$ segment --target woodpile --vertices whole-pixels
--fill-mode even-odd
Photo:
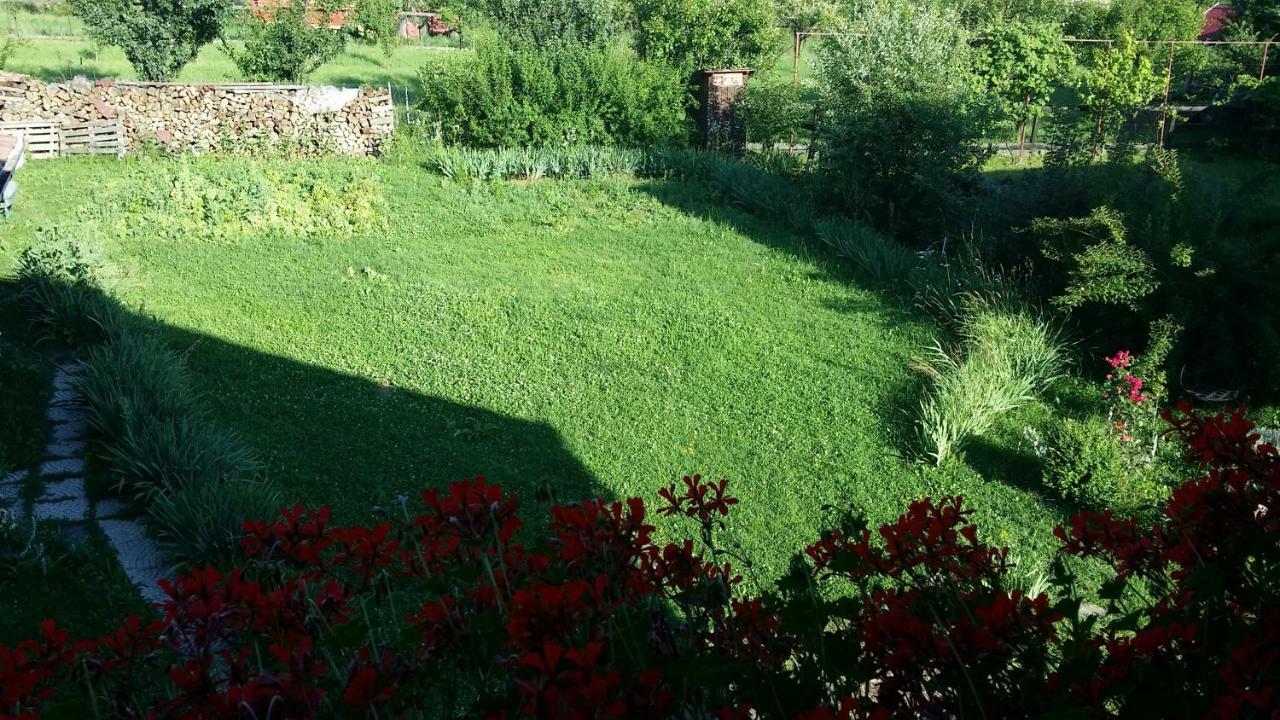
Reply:
[[[154,142],[176,151],[219,152],[240,141],[286,146],[308,152],[354,155],[377,155],[394,130],[394,105],[388,89],[363,88],[358,91],[261,84],[205,85],[74,80],[68,83],[48,84],[29,76],[0,74],[0,122],[41,121],[68,124],[120,119],[125,128],[126,146],[131,150]],[[335,97],[341,107],[316,111],[316,98]]]

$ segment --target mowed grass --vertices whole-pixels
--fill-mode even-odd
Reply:
[[[707,188],[678,182],[590,181],[458,185],[428,174],[413,163],[363,164],[378,175],[387,201],[388,230],[347,237],[242,236],[229,240],[106,237],[106,250],[129,277],[118,292],[183,354],[218,423],[238,431],[255,447],[292,502],[332,505],[341,521],[365,520],[403,495],[480,473],[519,492],[536,516],[549,498],[565,502],[588,496],[654,498],[658,489],[692,471],[727,480],[742,502],[728,519],[727,536],[757,561],[749,577],[771,578],[830,521],[826,506],[859,506],[879,522],[894,518],[912,498],[958,492],[970,500],[989,539],[1012,545],[1030,569],[1043,565],[1062,511],[1041,505],[1017,440],[985,448],[981,463],[993,481],[960,464],[938,473],[910,459],[911,414],[920,386],[907,364],[929,342],[934,329],[906,303],[865,288],[841,261],[777,224],[725,206]],[[7,252],[12,257],[43,226],[120,181],[115,161],[65,160],[30,164]]]

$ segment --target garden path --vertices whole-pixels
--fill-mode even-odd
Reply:
[[[79,386],[80,364],[66,361],[56,368],[53,384],[54,391],[46,414],[53,427],[46,449],[44,461],[34,470],[14,472],[0,479],[0,509],[19,506],[39,523],[56,523],[70,536],[82,535],[92,526],[97,526],[115,551],[127,576],[147,601],[158,602],[165,598],[157,582],[168,574],[160,547],[147,535],[143,523],[135,518],[128,504],[113,498],[94,500],[87,494],[84,480],[87,419]],[[27,508],[23,491],[30,481],[39,493]]]

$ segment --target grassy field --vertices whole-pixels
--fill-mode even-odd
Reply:
[[[759,575],[772,576],[824,526],[823,505],[858,505],[880,521],[896,516],[911,498],[958,492],[970,498],[991,538],[1014,545],[1030,567],[1046,555],[1063,512],[1041,504],[1034,483],[1034,459],[1019,448],[1018,423],[1047,410],[1033,406],[971,452],[972,463],[934,472],[909,459],[909,414],[919,386],[907,363],[930,341],[932,328],[907,305],[862,286],[843,263],[780,226],[725,207],[705,188],[674,182],[593,181],[457,185],[427,174],[416,163],[359,164],[380,180],[389,227],[348,237],[289,238],[266,234],[162,241],[129,233],[106,238],[108,254],[128,275],[121,294],[181,351],[219,421],[240,433],[261,452],[271,475],[296,502],[332,505],[343,520],[358,520],[403,493],[480,473],[520,491],[527,500],[655,495],[657,489],[692,471],[729,479],[743,502],[728,531],[759,561]],[[7,265],[38,228],[66,217],[101,187],[128,194],[115,163],[67,160],[35,163],[25,175],[23,203],[2,246]]]
[[[50,82],[64,81],[80,75],[93,79],[104,77],[136,80],[136,75],[121,50],[114,47],[100,47],[86,39],[30,39],[18,49],[6,67],[7,71],[31,75]],[[323,66],[307,79],[309,83],[321,85],[356,86],[364,85],[379,86],[389,84],[415,92],[418,71],[428,53],[458,52],[453,48],[436,45],[401,45],[389,59],[378,47],[351,42],[340,56]],[[203,48],[197,59],[183,68],[178,82],[213,82],[238,81],[243,79],[231,59],[219,45],[213,43]]]

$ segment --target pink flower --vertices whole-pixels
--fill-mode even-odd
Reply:
[[[1126,350],[1119,350],[1114,356],[1105,358],[1108,363],[1114,368],[1125,368],[1129,367],[1132,361],[1132,356],[1130,352]]]

